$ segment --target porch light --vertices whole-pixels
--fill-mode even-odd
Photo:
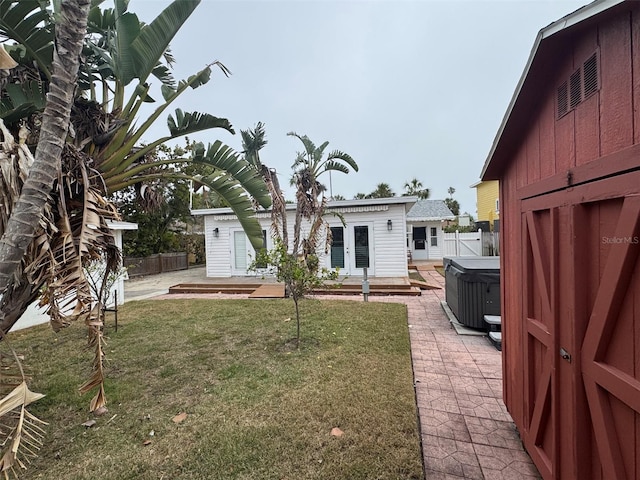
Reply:
[[[218,238],[219,236],[219,228],[217,227],[213,229],[213,234],[215,238]]]
[[[387,222],[387,230],[390,231],[392,230],[392,221],[390,218]]]

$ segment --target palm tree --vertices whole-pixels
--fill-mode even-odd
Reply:
[[[337,150],[331,151],[325,156],[324,152],[330,143],[326,141],[318,147],[305,135],[300,135],[294,132],[289,132],[288,135],[298,138],[303,145],[304,150],[298,153],[292,167],[294,173],[291,182],[296,188],[296,215],[294,227],[294,237],[293,254],[297,255],[302,243],[305,260],[315,254],[321,228],[324,223],[323,216],[325,211],[327,200],[324,194],[326,187],[317,180],[321,175],[328,172],[336,171],[348,174],[350,170],[358,171],[358,166],[351,156],[344,152]],[[301,225],[303,217],[311,222],[311,226],[307,239],[301,240]]]
[[[403,196],[416,196],[421,199],[426,199],[430,197],[430,190],[427,188],[423,190],[423,184],[415,177],[409,181],[404,184],[405,193],[403,193]]]
[[[46,283],[49,294],[46,298],[54,325],[63,326],[66,322],[57,303],[60,298],[56,290],[67,294],[68,290],[87,291],[76,282],[67,283],[68,279],[82,280],[84,276],[76,272],[89,252],[106,251],[94,242],[100,239],[107,245],[112,244],[105,221],[118,215],[106,199],[115,191],[159,179],[194,180],[207,186],[223,198],[236,212],[254,246],[262,243],[261,229],[253,217],[252,197],[265,207],[271,204],[267,190],[253,168],[228,147],[218,141],[206,147],[202,144],[195,145],[193,154],[184,158],[161,161],[154,157],[155,148],[168,140],[206,129],[219,128],[234,133],[228,120],[197,112],[189,113],[178,110],[167,118],[168,134],[146,145],[138,145],[142,136],[150,127],[184,91],[204,85],[209,81],[212,65],[229,74],[222,64],[215,62],[193,76],[176,83],[167,67],[173,60],[168,49],[169,42],[198,5],[199,0],[180,0],[172,3],[149,24],[142,24],[134,13],[127,11],[127,1],[115,1],[115,8],[102,11],[96,4],[89,12],[88,37],[82,36],[84,61],[80,68],[79,89],[83,95],[75,98],[71,113],[74,136],[64,145],[62,168],[66,173],[50,197],[51,227],[28,234],[24,238],[47,236],[29,256],[22,260],[22,269],[30,272],[32,282],[18,276],[11,286],[12,295],[4,295],[0,301],[0,330],[7,332]],[[54,17],[36,1],[14,2],[2,0],[0,4],[0,34],[19,43],[9,49],[20,64],[10,82],[14,88],[4,90],[0,115],[10,127],[21,121],[32,128],[26,141],[38,137],[41,96],[50,89],[53,52]],[[154,100],[150,97],[151,75],[161,81],[161,101],[150,117],[138,125],[137,115],[142,104]],[[179,164],[201,166],[203,174],[186,174]],[[80,295],[77,311],[87,313],[89,300]],[[4,267],[1,287],[12,282],[7,274],[12,263]],[[86,220],[95,215],[97,230],[88,228]],[[128,98],[125,87],[135,81],[137,85]],[[54,283],[46,272],[57,271]],[[11,214],[5,208],[13,202],[3,202],[6,218]],[[154,190],[141,188],[139,192],[149,194]],[[68,227],[56,233],[59,223]],[[56,137],[61,140],[68,136],[57,132]],[[58,202],[68,210],[56,207]],[[53,268],[63,258],[63,264]],[[72,262],[77,268],[69,268]]]
[[[262,176],[271,196],[272,206],[271,216],[272,222],[272,232],[281,240],[284,245],[288,245],[288,238],[286,208],[286,202],[282,193],[277,176],[276,170],[268,167],[261,162],[259,152],[267,144],[265,128],[263,122],[258,122],[253,130],[241,130],[243,152],[245,156],[245,160],[255,168]]]
[[[168,134],[146,145],[139,144],[142,137],[186,89],[203,86],[209,81],[214,65],[227,75],[227,68],[215,61],[194,75],[176,83],[168,70],[173,60],[167,45],[197,6],[200,0],[175,0],[149,24],[142,24],[134,13],[127,11],[128,0],[116,0],[114,9],[100,10],[96,0],[88,13],[87,32],[79,21],[66,30],[65,21],[56,26],[53,18],[86,18],[90,0],[63,1],[55,16],[35,0],[15,2],[0,0],[0,35],[17,42],[7,50],[19,64],[3,82],[11,87],[0,92],[0,126],[6,139],[19,136],[20,143],[6,141],[2,152],[14,170],[1,169],[0,233],[3,239],[0,248],[0,333],[7,333],[29,305],[40,296],[40,304],[47,307],[54,328],[60,328],[80,317],[90,326],[90,344],[95,347],[94,373],[81,390],[99,389],[91,404],[92,411],[104,404],[101,329],[103,312],[93,296],[83,266],[103,256],[107,265],[105,276],[119,265],[119,256],[106,221],[120,217],[108,197],[120,189],[165,179],[198,181],[220,195],[236,213],[255,248],[262,246],[262,230],[255,219],[252,198],[265,208],[270,205],[268,190],[254,168],[219,140],[207,146],[199,142],[188,156],[163,160],[155,156],[155,148],[169,140],[216,127],[234,134],[230,121],[209,114],[177,110],[167,118]],[[137,119],[142,103],[155,101],[151,96],[152,76],[162,83],[157,107],[146,120]],[[70,63],[59,68],[54,46],[65,49],[65,63],[84,59],[78,70]],[[27,217],[17,221],[24,208],[19,202],[11,209],[18,197],[35,199]],[[41,115],[46,91],[52,94],[46,108],[56,108],[52,114]],[[66,133],[64,107],[71,105],[71,129]],[[34,139],[38,141],[35,166],[30,167],[30,151],[35,145]],[[49,170],[36,167],[43,162],[54,169],[53,178]],[[47,141],[54,142],[58,151],[46,149]],[[138,188],[140,195],[151,193],[153,188]],[[201,168],[188,174],[185,164]],[[61,155],[61,176],[54,158]],[[63,80],[58,86],[58,74]],[[77,85],[75,71],[79,71]]]
[[[30,274],[23,271],[33,265],[25,265],[24,258],[32,247],[42,222],[49,222],[50,216],[47,210],[51,185],[59,179],[58,172],[70,121],[70,114],[89,8],[90,0],[68,0],[61,5],[62,19],[56,30],[56,48],[53,53],[50,87],[52,94],[48,100],[42,116],[42,124],[35,156],[22,145],[16,145],[12,136],[2,121],[0,125],[4,138],[4,151],[0,152],[3,167],[0,182],[3,203],[0,215],[2,234],[0,241],[0,290],[4,304],[19,303],[14,295],[19,293],[28,298],[33,296],[33,287],[15,289],[17,277],[26,277],[31,280]],[[16,474],[16,466],[23,468],[35,457],[43,438],[41,426],[43,422],[27,411],[28,405],[44,396],[29,390],[17,355],[7,355],[3,352],[2,356],[11,362],[3,365],[3,381],[0,389],[5,396],[2,403],[9,397],[14,398],[13,405],[4,409],[1,416],[2,432],[0,467],[7,479],[10,471]],[[0,310],[0,325],[7,322],[6,310]],[[20,143],[26,139],[26,132],[22,130]],[[18,201],[7,204],[9,199]]]
[[[376,185],[376,189],[368,195],[368,198],[387,198],[394,197],[395,195],[391,188],[389,184],[383,182]]]

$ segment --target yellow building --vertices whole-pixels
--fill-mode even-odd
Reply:
[[[493,231],[494,227],[494,221],[499,219],[499,182],[494,180],[492,181],[480,181],[470,186],[476,189],[477,203],[477,222],[489,222]]]

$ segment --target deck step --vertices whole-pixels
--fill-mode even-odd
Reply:
[[[213,293],[246,294],[253,298],[284,298],[284,285],[275,283],[260,284],[248,283],[239,283],[235,284],[221,283],[186,283],[173,286],[169,288],[169,294],[204,294]],[[389,284],[385,285],[370,285],[370,295],[394,295],[417,296],[421,295],[420,288],[409,285],[396,285]],[[362,287],[359,285],[344,285],[334,288],[323,288],[314,290],[312,294],[321,295],[362,295]]]
[[[169,288],[169,294],[198,294],[217,293],[240,294],[251,294],[261,285],[243,284],[230,285],[228,284],[178,284]]]
[[[285,294],[285,288],[284,284],[278,284],[264,284],[259,287],[249,295],[249,298],[284,298]]]
[[[409,281],[411,286],[417,287],[423,290],[440,289],[440,287],[431,285],[424,281],[410,279]]]

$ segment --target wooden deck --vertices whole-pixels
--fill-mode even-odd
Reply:
[[[272,283],[182,283],[170,287],[168,294],[200,294],[215,293],[248,294],[250,298],[284,298],[285,294],[284,284]],[[424,286],[416,286],[408,284],[370,284],[370,295],[394,295],[417,296],[421,295],[421,288],[425,290]],[[333,295],[362,295],[362,286],[357,284],[343,284],[314,290],[312,293],[318,295],[326,294]]]
[[[285,289],[284,284],[275,284],[272,283],[268,284],[263,284],[260,286],[249,295],[249,298],[284,298],[285,294]]]

